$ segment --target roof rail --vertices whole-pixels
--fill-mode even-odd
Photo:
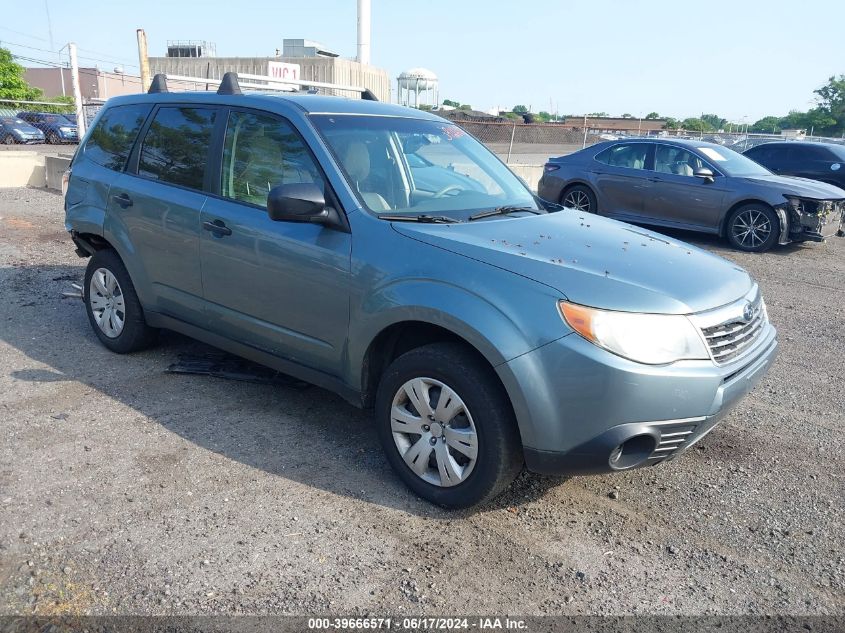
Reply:
[[[226,72],[222,79],[217,79],[178,75],[166,75],[166,79],[175,82],[205,85],[207,90],[211,86],[218,86],[217,90],[218,94],[242,94],[242,89],[290,92],[296,92],[301,89],[317,88],[358,93],[361,99],[373,101],[379,101],[373,92],[362,86],[347,85],[305,80],[284,79],[268,76]],[[161,76],[165,79],[165,75],[156,75],[156,79]]]
[[[165,93],[169,92],[167,84],[167,75],[160,73],[155,75],[151,83],[150,87],[148,91],[149,94],[160,93]]]

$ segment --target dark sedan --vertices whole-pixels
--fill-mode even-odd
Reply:
[[[14,144],[43,143],[45,139],[43,132],[20,119],[16,117],[0,117],[0,143],[7,144]]]
[[[596,213],[629,222],[719,234],[740,250],[762,252],[775,245],[798,241],[820,241],[835,234],[840,234],[845,210],[845,190],[828,184],[799,178],[776,175],[743,155],[719,145],[698,141],[658,139],[603,142],[567,156],[551,158],[545,166],[538,190],[540,197],[578,210]]]
[[[33,126],[41,130],[45,135],[47,143],[53,144],[70,143],[76,143],[79,141],[77,125],[66,118],[62,115],[58,114],[39,112],[18,112],[18,118],[22,119]]]
[[[845,146],[831,143],[803,142],[794,141],[792,142],[770,142],[748,149],[744,154],[776,174],[798,176],[828,183],[845,189]]]

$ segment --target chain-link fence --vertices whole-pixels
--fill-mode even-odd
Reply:
[[[724,146],[740,152],[759,144],[768,142],[797,140],[845,144],[845,139],[795,134],[760,134],[737,132],[692,133],[688,131],[666,130],[613,130],[591,127],[577,127],[570,123],[524,123],[520,121],[483,121],[459,119],[454,122],[476,137],[508,164],[539,165],[545,163],[549,157],[567,154],[598,142],[631,138],[678,138],[704,141]]]

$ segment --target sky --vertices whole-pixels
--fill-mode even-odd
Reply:
[[[845,74],[845,50],[842,45],[845,4],[842,0],[708,0],[699,2],[651,0],[551,0],[529,3],[494,0],[372,0],[372,63],[387,70],[395,89],[396,75],[418,65],[434,71],[440,79],[440,96],[483,110],[520,104],[559,114],[598,112],[644,116],[653,110],[679,119],[711,112],[733,121],[754,121],[768,114],[783,115],[792,109],[805,110],[815,105],[813,91],[835,74]],[[55,61],[54,51],[75,40],[80,50],[80,65],[97,65],[108,71],[121,64],[127,73],[138,74],[136,28],[147,30],[150,56],[164,56],[168,39],[198,39],[216,42],[218,56],[272,56],[284,38],[314,39],[347,58],[356,56],[356,0],[261,1],[181,0],[35,0],[23,6],[18,0],[0,0],[0,44],[17,55]],[[53,45],[47,19],[48,6]]]

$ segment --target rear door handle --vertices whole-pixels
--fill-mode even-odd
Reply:
[[[232,235],[232,230],[226,226],[224,222],[220,220],[212,221],[203,221],[203,228],[211,232],[219,237]]]
[[[122,208],[125,209],[132,206],[133,202],[130,196],[126,193],[120,193],[112,196],[112,200]]]

